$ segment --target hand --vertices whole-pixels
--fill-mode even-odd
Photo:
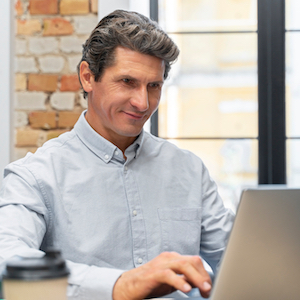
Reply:
[[[206,298],[208,297],[211,289],[211,281],[210,277],[204,268],[200,256],[183,256],[174,252],[164,252],[149,262],[137,268],[125,272],[120,276],[115,285],[113,291],[113,300],[139,300],[147,298],[159,297],[170,293],[176,290],[179,290],[185,293],[190,291],[193,286],[199,288],[201,295]]]

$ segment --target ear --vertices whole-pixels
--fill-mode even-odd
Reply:
[[[92,91],[92,84],[94,80],[94,76],[89,68],[89,64],[85,61],[82,61],[80,65],[80,70],[79,74],[80,76],[80,80],[84,91],[87,92],[87,93]]]

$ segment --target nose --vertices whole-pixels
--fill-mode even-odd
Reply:
[[[131,105],[138,111],[142,112],[146,111],[149,107],[148,90],[146,89],[148,88],[143,86],[138,89],[135,90],[134,93],[131,98]]]

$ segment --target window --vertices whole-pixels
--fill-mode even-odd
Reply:
[[[257,10],[256,1],[250,0],[220,0],[216,1],[204,0],[175,1],[161,0],[159,4],[159,23],[165,29],[178,45],[181,51],[179,59],[171,71],[170,78],[166,83],[158,114],[158,135],[171,141],[182,148],[189,149],[203,159],[213,178],[217,181],[220,192],[224,200],[230,200],[224,203],[235,210],[239,197],[239,192],[242,187],[256,185],[258,178],[258,97],[257,72]]]
[[[300,48],[300,22],[297,13],[300,8],[299,0],[188,0],[151,0],[158,3],[157,16],[152,12],[152,17],[156,17],[161,25],[177,43],[181,50],[181,57],[174,66],[170,78],[166,84],[158,114],[153,120],[157,127],[153,126],[151,131],[183,148],[189,149],[201,157],[218,184],[220,192],[227,206],[235,209],[242,188],[259,184],[287,184],[291,186],[299,186],[300,178],[300,119],[298,115],[300,103],[300,60],[298,55]]]

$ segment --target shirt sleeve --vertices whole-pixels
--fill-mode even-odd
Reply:
[[[115,283],[124,271],[116,269],[108,268],[102,268],[94,266],[90,266],[83,264],[67,261],[67,265],[71,273],[69,277],[68,296],[68,300],[89,300],[96,299],[111,300],[113,288]]]
[[[216,183],[211,178],[206,168],[204,166],[202,177],[202,209],[203,215],[202,222],[200,254],[209,264],[215,273],[217,272],[219,264],[227,244],[228,239],[230,234],[234,219],[234,214],[231,210],[224,207],[223,201],[219,195]]]
[[[0,273],[4,270],[6,260],[14,256],[27,257],[41,257],[45,254],[40,249],[46,232],[49,217],[46,206],[37,192],[34,186],[34,182],[31,182],[30,174],[27,174],[29,180],[25,180],[20,176],[21,170],[18,175],[12,172],[7,172],[0,193]],[[76,263],[71,261],[66,261],[70,271],[68,291],[67,294],[69,300],[90,300],[95,299],[112,300],[112,292],[115,282],[124,271],[119,269],[101,268],[96,266]]]

